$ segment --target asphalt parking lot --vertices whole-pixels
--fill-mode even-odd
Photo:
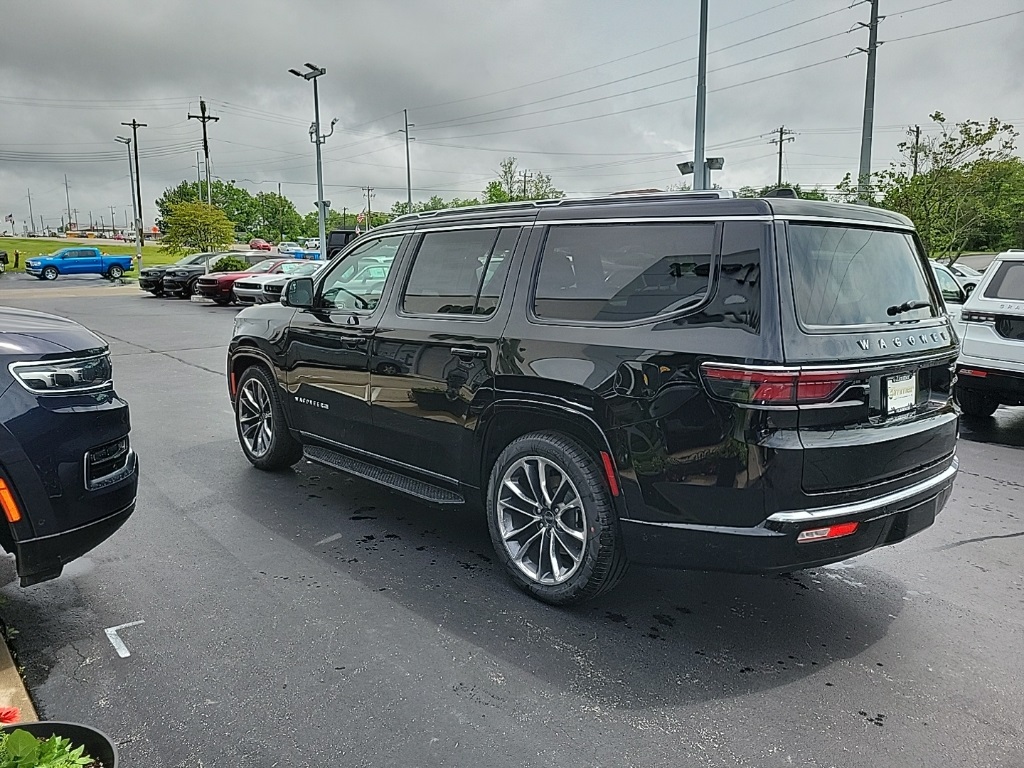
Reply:
[[[1,611],[31,692],[44,717],[93,723],[121,743],[122,768],[176,766],[864,766],[1024,766],[1024,672],[1019,664],[1024,633],[1024,452],[1024,408],[1000,410],[994,419],[963,424],[958,485],[936,525],[906,543],[841,564],[778,579],[634,569],[617,590],[593,603],[566,611],[539,604],[511,587],[492,556],[485,523],[477,513],[438,512],[376,487],[306,463],[290,473],[268,475],[252,470],[238,449],[222,369],[235,310],[96,286],[88,295],[9,291],[2,283],[0,303],[69,315],[99,333],[112,345],[118,391],[132,403],[133,441],[143,466],[137,513],[114,537],[73,565],[56,581],[21,590],[10,561],[0,561]],[[137,622],[118,631],[130,655],[119,657],[105,630]]]

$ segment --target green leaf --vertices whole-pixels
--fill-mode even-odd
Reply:
[[[17,759],[24,757],[35,757],[40,751],[40,743],[38,739],[26,730],[22,729],[17,729],[10,735],[6,745],[8,752]]]

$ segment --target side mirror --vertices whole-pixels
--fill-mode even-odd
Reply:
[[[308,277],[297,277],[290,280],[287,284],[281,300],[281,304],[301,309],[309,309],[313,307],[314,288],[312,279]]]

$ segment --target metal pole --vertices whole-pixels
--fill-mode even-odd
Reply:
[[[708,0],[701,0],[700,9],[700,20],[697,93],[696,98],[696,110],[694,140],[694,153],[693,190],[704,190],[708,188],[707,181],[707,171],[705,163],[705,128],[706,94],[707,52],[708,18]]]
[[[203,196],[202,180],[201,169],[201,153],[197,151],[197,193],[200,200],[202,200]]]
[[[70,230],[72,220],[71,216],[72,210],[70,205],[70,201],[68,187],[68,179],[65,173],[65,183],[66,195],[68,214],[68,221],[67,230]]]
[[[28,205],[30,214],[31,230],[33,234],[36,232],[35,226],[34,215],[32,209],[31,192],[28,188]]]
[[[874,99],[875,94],[877,41],[879,20],[879,0],[868,0],[871,5],[870,22],[868,26],[869,32],[869,43],[866,52],[868,57],[865,92],[860,161],[858,176],[858,197],[861,202],[867,202],[870,196],[869,192],[871,176],[871,165]]]
[[[317,77],[312,77],[313,85],[315,113],[315,131],[318,199],[317,201],[318,215],[319,246],[320,258],[326,258],[327,245],[326,240],[322,166],[320,117],[318,93]]]
[[[137,206],[136,237],[136,254],[137,264],[140,271],[142,267],[142,248],[144,243],[143,222],[144,217],[141,193],[141,171],[139,163],[137,132],[138,127],[146,127],[146,124],[138,123],[134,117],[131,123],[122,123],[122,125],[131,126],[133,131],[133,136],[135,171],[135,186]]]
[[[404,132],[405,136],[405,145],[407,165],[407,213],[412,214],[411,172],[410,143],[408,113],[408,109],[403,109],[405,126]]]
[[[136,191],[135,180],[132,157],[132,139],[127,139],[123,140],[117,139],[126,145],[129,164],[130,184],[130,188],[132,203],[132,210],[133,220],[135,223],[134,228],[138,230],[138,213],[136,197]],[[136,244],[139,242],[137,233],[135,237]],[[126,227],[127,225],[127,210],[126,212]]]
[[[915,137],[912,157],[913,165],[913,171],[912,178],[918,174],[920,139],[921,130],[919,125],[915,125]]]
[[[203,150],[205,158],[207,190],[207,203],[212,206],[211,175],[211,170],[207,129],[207,123],[211,121],[218,121],[220,118],[207,115],[207,107],[205,101],[201,97],[200,102],[200,115],[188,114],[188,119],[197,119],[202,123],[203,137]]]

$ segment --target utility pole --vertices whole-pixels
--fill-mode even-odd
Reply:
[[[921,129],[919,125],[914,125],[914,136],[915,134],[912,156],[912,178],[918,174],[920,142]]]
[[[280,243],[283,239],[283,202],[281,181],[277,183],[278,190],[278,201],[277,201],[279,216],[279,237],[278,242]]]
[[[528,190],[528,182],[531,176],[525,169],[522,173],[522,196],[524,200],[527,196]]]
[[[94,229],[94,223],[92,211],[90,209],[89,213],[90,231]]]
[[[35,225],[34,217],[32,209],[32,205],[31,192],[28,188],[28,204],[30,215],[31,230],[33,234],[36,232]]]
[[[207,107],[204,99],[200,98],[200,115],[188,114],[188,119],[197,119],[202,123],[203,137],[203,149],[205,158],[205,162],[207,189],[207,203],[212,206],[211,179],[211,173],[208,138],[207,131],[207,123],[212,121],[215,122],[219,120],[219,117],[214,117],[207,114]]]
[[[708,0],[701,0],[700,9],[700,20],[698,66],[698,73],[694,138],[693,185],[693,190],[704,190],[708,188],[708,173],[705,163],[706,82],[707,62],[708,10]]]
[[[342,226],[347,228],[347,207],[343,206]]]
[[[109,206],[111,215],[112,229],[116,230],[116,226],[115,211],[114,206]]]
[[[402,131],[405,136],[405,146],[407,166],[407,213],[412,213],[411,171],[410,148],[410,141],[414,139],[409,135],[409,128],[416,125],[408,122],[408,110],[403,108],[405,127]]]
[[[68,221],[67,228],[70,229],[72,220],[71,216],[72,212],[69,195],[68,186],[68,181],[66,173],[65,175],[65,184],[67,205],[68,215]]]
[[[144,243],[143,222],[144,217],[141,193],[141,170],[139,164],[137,133],[138,127],[147,127],[147,124],[138,123],[134,117],[131,123],[120,123],[124,126],[132,126],[133,134],[135,177],[135,196],[137,205],[136,236],[136,251],[137,267],[141,272],[142,264],[142,248]]]
[[[771,133],[778,135],[778,138],[774,138],[768,142],[771,144],[778,144],[779,148],[778,159],[778,165],[777,186],[781,188],[783,181],[783,149],[784,143],[794,141],[794,132],[785,128],[784,124]]]
[[[366,226],[366,231],[370,231],[371,227],[371,198],[375,188],[367,186],[362,189],[366,194],[367,203]]]
[[[138,207],[135,223],[135,258],[138,262],[137,266],[141,271],[142,265],[142,245],[145,241],[145,237],[142,231],[142,221],[143,217],[142,210],[142,170],[138,164],[138,129],[147,127],[145,123],[140,123],[133,117],[130,123],[124,123],[120,125],[131,125],[132,142],[135,153],[135,203]]]
[[[197,190],[200,201],[203,197],[203,192],[201,170],[201,153],[197,151]]]
[[[871,4],[870,22],[866,25],[861,22],[857,26],[867,27],[869,32],[869,43],[867,48],[857,48],[856,51],[867,53],[867,64],[860,160],[858,175],[858,198],[860,203],[866,203],[870,195],[873,116],[876,75],[876,56],[878,45],[878,24],[884,17],[879,16],[879,0],[865,0]]]

